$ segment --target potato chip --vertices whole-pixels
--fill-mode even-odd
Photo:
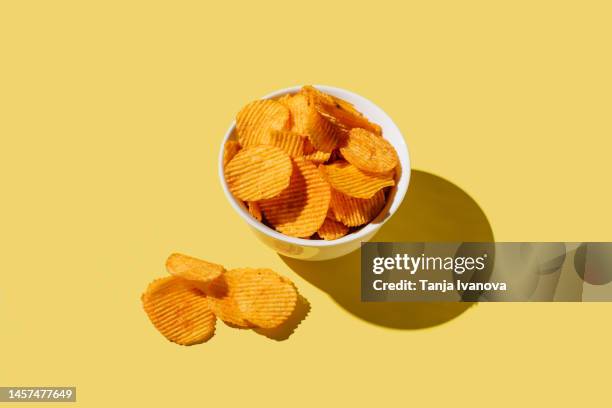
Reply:
[[[334,125],[319,114],[307,96],[298,93],[294,95],[285,102],[291,113],[293,131],[307,136],[316,149],[325,152],[331,152],[338,145],[340,138],[340,134]]]
[[[334,212],[331,207],[331,199],[330,201],[330,207],[326,216],[326,218],[328,218],[335,221],[340,221]],[[332,195],[334,190],[332,188]]]
[[[349,196],[359,198],[370,198],[383,188],[395,185],[394,177],[395,171],[384,173],[368,173],[361,170],[349,163],[341,161],[337,161],[328,165],[321,166],[321,172],[333,188]]]
[[[253,201],[248,201],[247,203],[247,207],[250,214],[257,220],[261,222],[262,220],[262,215],[261,210],[257,202]]]
[[[202,283],[208,283],[221,275],[225,270],[223,266],[178,253],[173,253],[166,259],[166,267],[168,272],[172,275],[185,279]]]
[[[303,157],[306,159],[311,161],[316,164],[319,164],[327,162],[333,153],[320,151],[316,149],[307,138],[304,143],[303,152]],[[338,150],[334,150],[335,153]]]
[[[208,305],[211,311],[220,319],[229,324],[244,328],[252,327],[252,324],[246,321],[236,302],[236,295],[240,288],[240,280],[241,274],[233,270],[229,270],[210,283],[206,289]]]
[[[377,191],[372,198],[364,199],[351,197],[332,189],[330,208],[336,219],[348,227],[360,226],[369,222],[377,216],[385,205],[385,194],[383,190]]]
[[[262,139],[272,130],[288,130],[290,125],[290,113],[288,108],[279,102],[272,100],[257,100],[246,105],[238,114],[236,118],[236,128],[239,143],[244,147],[255,146],[261,144]]]
[[[318,235],[325,240],[333,240],[341,237],[347,234],[349,229],[347,226],[328,217],[321,226],[318,231]]]
[[[142,304],[149,318],[158,331],[170,341],[183,345],[192,345],[206,341],[214,335],[216,317],[209,308],[207,298],[201,291],[191,285],[189,281],[173,276],[153,281],[141,297]]]
[[[352,128],[340,148],[340,152],[347,161],[362,170],[375,173],[385,173],[394,169],[398,164],[398,157],[394,148],[388,141],[381,137],[364,129],[358,128]]]
[[[261,328],[272,328],[277,327],[287,320],[295,308],[297,300],[297,292],[292,282],[269,269],[240,268],[231,270],[227,274],[232,275],[235,281],[232,296],[240,311],[243,318],[250,323]]]
[[[278,147],[285,151],[290,157],[299,157],[303,155],[305,137],[292,131],[270,131],[262,140],[262,144],[274,146]]]
[[[228,140],[225,144],[223,155],[223,166],[225,167],[230,160],[238,153],[241,148],[240,144],[237,141],[233,140]]]
[[[343,128],[348,131],[353,128],[362,128],[379,135],[383,134],[380,126],[371,122],[351,105],[347,102],[340,99],[324,93],[311,86],[304,86],[301,91],[310,98],[318,112],[333,123]]]
[[[308,315],[311,309],[310,304],[307,299],[302,296],[298,292],[296,305],[292,313],[287,320],[277,327],[268,329],[258,328],[254,328],[255,332],[273,340],[281,341],[288,339],[298,328],[301,323]]]
[[[330,197],[330,187],[314,164],[303,158],[293,159],[294,167],[289,186],[276,197],[260,201],[259,204],[266,218],[279,232],[296,237],[308,237],[315,233],[323,223],[329,207]]]
[[[292,94],[284,94],[276,99],[279,103],[283,104],[283,105],[288,107],[288,101],[292,96]]]
[[[332,95],[329,95],[332,99],[335,104],[339,106],[339,108],[340,108],[348,112],[359,116],[363,116],[352,104],[340,98],[336,97]]]
[[[290,157],[281,149],[274,146],[262,145],[242,149],[227,165],[224,170],[226,180],[228,187],[234,196],[245,201],[255,201],[276,196],[289,185],[292,171],[292,165]]]
[[[322,92],[310,85],[302,86],[301,92],[312,97],[316,98],[320,98],[324,103],[332,105],[338,105],[338,107],[346,111],[359,116],[363,116],[352,104],[338,97]]]

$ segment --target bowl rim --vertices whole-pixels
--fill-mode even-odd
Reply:
[[[409,184],[411,173],[411,163],[409,150],[402,133],[389,115],[375,103],[358,94],[341,88],[324,85],[311,85],[320,90],[342,98],[342,95],[348,95],[353,98],[370,104],[384,115],[396,132],[400,135],[398,156],[405,159],[406,164],[402,163],[401,176],[395,188],[395,193],[392,200],[388,201],[385,206],[373,220],[359,230],[335,240],[314,240],[292,237],[281,233],[254,219],[230,192],[224,176],[223,159],[225,144],[234,132],[236,124],[234,119],[222,139],[218,160],[218,172],[220,183],[226,197],[236,212],[253,228],[271,238],[295,245],[310,247],[333,247],[359,240],[375,232],[391,218],[404,200]],[[259,99],[270,99],[279,97],[283,95],[300,91],[302,85],[283,88],[267,94]]]

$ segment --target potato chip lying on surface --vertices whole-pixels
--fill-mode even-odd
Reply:
[[[236,300],[236,296],[237,292],[240,288],[240,275],[233,270],[224,273],[221,277],[210,284],[206,292],[208,296],[209,307],[217,317],[225,322],[240,327],[247,328],[252,326],[244,317],[240,309]]]
[[[223,266],[180,254],[171,254],[168,259],[168,271],[174,275],[152,281],[141,297],[143,308],[156,329],[170,341],[183,345],[190,345],[206,341],[214,335],[216,319],[219,318],[232,327],[245,328],[273,329],[282,328],[281,332],[292,333],[297,325],[304,316],[296,320],[294,314],[300,296],[292,281],[269,269],[253,268],[239,268],[226,271]],[[208,278],[209,271],[214,271],[215,276],[202,290],[194,285],[200,282],[203,274]],[[293,315],[292,321],[287,320]],[[266,336],[271,334],[268,330]]]
[[[172,275],[188,280],[204,283],[208,283],[220,276],[224,272],[224,268],[222,266],[202,260],[178,253],[174,253],[167,258],[166,265],[167,271]]]
[[[352,233],[375,218],[384,206],[390,189],[394,187],[396,177],[400,174],[399,159],[394,147],[384,138],[381,127],[368,119],[350,103],[311,86],[305,86],[296,93],[282,95],[273,100],[254,101],[246,105],[237,115],[235,141],[228,140],[224,157],[224,170],[227,186],[234,197],[244,202],[252,217],[280,233],[297,238],[333,240]],[[326,213],[330,219],[341,225],[326,221]],[[336,193],[336,199],[332,200],[332,188]]]
[[[297,299],[297,291],[289,280],[268,269],[240,268],[228,271],[225,275],[227,277],[231,276],[233,282],[231,295],[238,308],[241,317],[247,322],[255,327],[266,328],[274,328],[279,326],[289,318],[295,308]]]
[[[186,280],[174,276],[153,280],[141,298],[142,304],[149,318],[155,327],[170,341],[183,345],[192,345],[206,341],[214,335],[216,318],[210,309],[205,295]]]

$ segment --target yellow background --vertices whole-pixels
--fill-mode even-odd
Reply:
[[[609,401],[610,304],[478,304],[432,327],[394,329],[362,319],[334,299],[334,290],[342,291],[342,278],[327,291],[300,275],[258,241],[225,200],[217,179],[217,154],[221,138],[237,110],[248,101],[280,88],[303,83],[321,83],[349,89],[374,101],[391,115],[407,138],[415,169],[444,178],[480,205],[496,240],[610,240],[612,228],[610,178],[612,67],[610,55],[610,2],[479,1],[406,3],[394,2],[214,2],[210,7],[198,2],[6,2],[0,7],[0,171],[2,175],[0,305],[0,385],[77,385],[79,406],[111,406],[120,399],[124,405],[274,406],[385,405],[394,401],[412,405],[543,405]],[[171,344],[156,332],[141,309],[139,295],[151,279],[164,275],[163,261],[171,251],[182,251],[229,266],[268,266],[292,278],[311,305],[311,312],[289,339],[281,342],[219,324],[216,336],[206,344],[187,348]],[[446,237],[422,225],[419,231],[403,225],[408,238]],[[428,307],[414,312],[426,321]],[[335,273],[329,265],[320,273]]]

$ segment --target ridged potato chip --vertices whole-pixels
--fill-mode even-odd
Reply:
[[[378,135],[382,135],[382,130],[380,126],[371,122],[351,105],[347,102],[340,99],[324,93],[311,86],[304,86],[300,92],[307,95],[313,102],[317,111],[322,115],[333,123],[348,131],[354,128],[362,128],[370,131]]]
[[[289,185],[293,167],[289,156],[280,148],[267,145],[261,145],[242,149],[228,164],[224,170],[226,180],[228,187],[234,196],[244,201],[255,201],[276,196]]]
[[[288,107],[288,101],[292,96],[292,94],[286,94],[281,96],[276,99],[279,103],[283,104],[283,105]]]
[[[272,130],[288,130],[290,125],[290,113],[288,108],[279,102],[272,100],[257,100],[246,105],[238,114],[236,118],[236,128],[239,143],[244,147],[255,146],[261,144],[262,139]]]
[[[330,207],[326,216],[326,218],[328,218],[332,220],[340,222],[340,220],[338,219],[331,206],[331,199],[330,202]],[[332,188],[332,195],[334,191]],[[332,198],[333,200],[333,195]]]
[[[398,164],[398,156],[393,146],[385,139],[367,130],[359,128],[353,128],[349,133],[340,148],[340,152],[347,161],[362,170],[374,173],[385,173],[394,169]]]
[[[349,227],[328,217],[321,226],[318,231],[318,235],[325,240],[333,240],[341,237],[347,234]]]
[[[262,140],[262,144],[274,146],[278,147],[285,151],[290,157],[299,157],[303,155],[304,151],[304,143],[305,137],[293,131],[270,131]]]
[[[239,143],[237,141],[233,140],[228,140],[225,144],[223,155],[223,166],[225,167],[230,160],[240,151],[241,147]]]
[[[178,253],[173,253],[166,259],[166,270],[172,275],[185,279],[202,283],[208,283],[221,275],[225,270],[223,266]]]
[[[368,173],[347,162],[338,161],[330,164],[321,166],[321,171],[333,188],[349,196],[359,198],[370,198],[383,188],[395,185],[394,177],[395,171],[384,173]]]
[[[210,309],[217,317],[225,322],[238,327],[248,328],[253,326],[245,319],[236,302],[236,294],[241,290],[240,281],[241,275],[233,270],[229,270],[210,283],[206,289],[208,305]]]
[[[352,104],[340,98],[336,97],[332,95],[329,95],[332,99],[334,103],[344,110],[355,115],[362,116],[363,116]]]
[[[286,340],[297,330],[301,323],[308,315],[311,309],[310,304],[307,299],[298,293],[296,305],[292,313],[287,320],[277,327],[267,329],[261,328],[254,328],[255,332],[273,340],[280,341]]]
[[[305,95],[299,93],[294,95],[285,102],[289,109],[291,114],[293,131],[307,136],[316,149],[325,152],[331,152],[338,145],[340,138],[340,133],[333,124],[320,115],[309,98]]]
[[[336,105],[340,108],[346,111],[356,115],[362,116],[362,114],[350,103],[342,99],[326,93],[322,92],[310,85],[305,85],[307,86],[303,86],[301,92],[316,98],[320,98],[324,102],[327,104]]]
[[[304,143],[303,154],[304,158],[311,161],[316,164],[321,164],[326,162],[329,160],[332,153],[320,151],[316,149],[307,138]]]
[[[268,222],[280,232],[290,236],[299,237],[309,237],[317,231],[322,224],[328,211],[331,193],[329,184],[323,178],[316,166],[304,158],[293,159],[294,167],[289,186],[276,197],[260,201],[259,204]]]
[[[380,213],[385,204],[385,195],[384,190],[380,190],[375,193],[373,197],[366,199],[351,197],[332,189],[330,208],[333,213],[335,218],[343,224],[349,227],[359,226],[368,223]]]
[[[297,300],[297,292],[292,282],[269,269],[240,268],[228,271],[227,275],[232,275],[236,283],[233,289],[232,296],[240,311],[243,318],[254,326],[262,328],[273,328],[277,327],[287,320],[295,308]]]
[[[207,298],[203,293],[183,279],[173,276],[154,280],[141,297],[143,307],[149,318],[158,331],[170,341],[183,345],[192,345],[206,341],[214,335],[216,318],[208,306]]]
[[[261,222],[263,220],[261,210],[257,202],[253,201],[248,201],[247,203],[247,207],[250,214],[256,219]]]

